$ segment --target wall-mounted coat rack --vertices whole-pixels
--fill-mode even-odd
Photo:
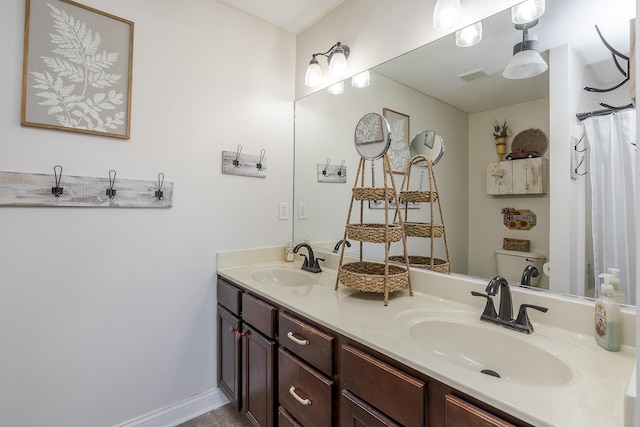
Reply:
[[[169,182],[152,181],[125,179],[116,179],[116,170],[111,170],[104,178],[63,175],[63,168],[57,164],[54,169],[54,174],[42,174],[11,172],[0,172],[0,206],[49,207],[99,207],[122,208],[168,208],[172,206],[173,183]],[[159,190],[162,194],[162,199],[156,195]]]
[[[227,174],[262,178],[266,177],[267,164],[266,151],[262,148],[260,155],[242,154],[242,145],[238,145],[236,152],[226,151],[222,151],[222,173]]]
[[[347,172],[347,168],[344,159],[340,165],[330,165],[330,159],[328,158],[325,164],[317,164],[317,182],[336,183],[346,183]]]

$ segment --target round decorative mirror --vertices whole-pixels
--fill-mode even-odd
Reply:
[[[356,150],[361,157],[368,160],[375,160],[381,158],[389,149],[391,142],[390,126],[385,117],[376,113],[368,113],[360,119],[355,129],[354,142]]]
[[[441,158],[445,150],[445,147],[443,139],[437,132],[430,130],[426,130],[417,134],[412,140],[410,144],[410,153],[411,157],[418,155],[422,155],[430,159],[434,166]],[[415,164],[417,166],[425,167],[424,162],[421,164]]]

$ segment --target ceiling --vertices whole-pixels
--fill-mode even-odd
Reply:
[[[267,1],[245,0],[216,0],[219,2],[225,4],[296,34],[302,31],[324,16],[333,9],[346,0],[271,0]]]

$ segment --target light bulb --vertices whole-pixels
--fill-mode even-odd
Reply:
[[[369,86],[370,84],[370,74],[369,69],[365,71],[360,73],[352,77],[352,79],[351,83],[353,87],[358,88],[364,88]]]
[[[545,10],[545,0],[528,0],[511,8],[512,18],[512,22],[515,24],[525,24],[533,21],[537,19],[542,16]]]
[[[342,47],[340,46],[335,47],[329,60],[329,74],[333,80],[340,80],[344,78],[348,73],[348,67],[347,60]]]
[[[336,95],[340,95],[344,93],[344,81],[340,81],[340,82],[334,84],[328,87],[327,90],[330,94]]]
[[[317,87],[321,83],[322,79],[322,72],[319,65],[318,61],[314,57],[310,62],[305,74],[305,85],[309,87]]]
[[[452,29],[460,23],[461,17],[461,5],[459,0],[437,0],[434,10],[433,17],[433,25],[436,30],[441,31],[446,31]]]
[[[482,40],[482,22],[478,22],[474,24],[457,31],[456,34],[456,45],[462,47],[469,47],[474,45],[478,43]]]

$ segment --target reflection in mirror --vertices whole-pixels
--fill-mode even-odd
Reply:
[[[496,274],[496,251],[503,249],[503,238],[529,240],[531,252],[544,255],[548,263],[539,278],[537,288],[592,297],[598,277],[594,277],[588,211],[589,174],[571,178],[569,172],[571,144],[579,140],[583,132],[575,113],[601,109],[599,102],[615,106],[629,104],[629,83],[607,93],[586,92],[583,87],[610,87],[621,78],[619,72],[595,30],[596,24],[610,44],[625,54],[629,52],[629,19],[635,16],[635,0],[619,0],[614,8],[600,0],[547,0],[545,13],[529,34],[538,36],[540,53],[550,66],[548,71],[530,79],[509,80],[502,77],[502,71],[511,58],[513,45],[521,41],[522,33],[514,28],[509,9],[483,20],[483,40],[473,47],[456,48],[454,35],[450,34],[420,48],[370,69],[370,86],[358,89],[346,81],[344,95],[336,96],[320,91],[295,101],[295,203],[306,203],[306,219],[294,221],[294,239],[325,245],[330,250],[342,234],[351,193],[348,185],[330,188],[319,186],[308,171],[328,157],[344,158],[355,167],[359,159],[352,146],[353,124],[367,112],[391,109],[411,117],[411,129],[430,129],[441,135],[446,142],[447,155],[440,158],[437,169],[438,188],[443,200],[452,273],[488,279]],[[544,195],[490,196],[486,192],[487,166],[497,159],[491,124],[496,120],[507,122],[513,135],[530,128],[539,129],[548,137],[549,148],[542,157],[551,170],[544,175],[546,189]],[[528,230],[513,230],[505,226],[502,209],[534,212],[537,218],[536,226]],[[551,245],[553,229],[571,230],[571,246]],[[633,275],[621,287],[635,286]],[[369,215],[376,216],[380,211],[370,210]],[[507,138],[507,150],[514,140]],[[417,135],[407,135],[410,141]]]
[[[410,144],[410,156],[413,157],[417,155],[421,155],[431,160],[434,166],[440,160],[444,153],[445,147],[443,139],[437,132],[430,130],[426,130],[417,134],[412,140]],[[416,164],[416,166],[426,167],[426,164],[424,162]]]
[[[368,113],[361,118],[356,125],[354,137],[354,142],[356,150],[361,157],[368,160],[375,160],[381,158],[388,150],[391,142],[390,127],[386,119],[378,113]]]

